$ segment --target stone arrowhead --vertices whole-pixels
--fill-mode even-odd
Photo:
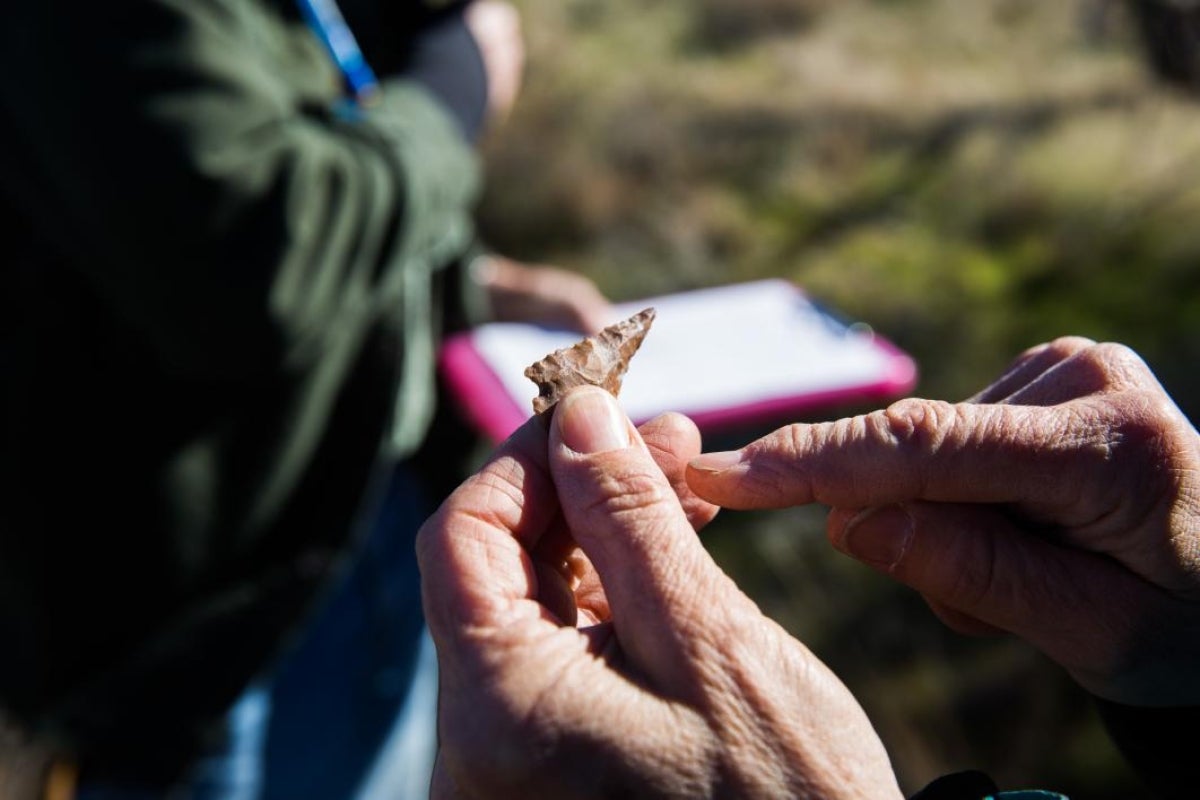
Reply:
[[[540,414],[553,407],[570,388],[587,384],[600,386],[617,397],[631,358],[641,345],[655,318],[655,308],[647,308],[628,319],[610,326],[570,347],[555,351],[526,369],[524,374],[539,386],[539,395],[533,399],[533,412]]]

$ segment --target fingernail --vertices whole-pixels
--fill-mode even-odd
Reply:
[[[852,518],[846,525],[841,536],[835,540],[840,550],[865,563],[890,571],[900,562],[908,548],[913,534],[913,519],[901,505],[891,505],[867,509]]]
[[[692,469],[704,472],[718,473],[740,464],[743,460],[741,451],[726,451],[703,454],[693,459],[689,464]]]
[[[602,389],[586,387],[569,392],[559,403],[553,417],[563,442],[571,449],[579,453],[597,453],[626,448],[631,444],[626,416],[618,406],[612,395]]]

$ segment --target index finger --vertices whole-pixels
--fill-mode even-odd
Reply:
[[[699,496],[719,505],[735,508],[778,508],[815,502],[841,507],[859,508],[917,499],[948,502],[1016,503],[1031,508],[1055,510],[1057,521],[1067,523],[1072,509],[1092,517],[1106,498],[1086,495],[1090,486],[1100,493],[1109,484],[1115,433],[1098,404],[1071,404],[1048,407],[973,404],[910,399],[870,414],[825,423],[787,425],[738,451],[703,455],[690,463],[686,479]]]
[[[530,551],[547,531],[558,513],[557,497],[547,467],[547,434],[542,420],[533,417],[506,441],[480,470],[464,482],[423,525],[417,537],[416,548],[422,580],[423,605],[431,633],[439,643],[467,632],[503,627],[521,616],[545,616],[549,613],[536,600],[538,586]]]

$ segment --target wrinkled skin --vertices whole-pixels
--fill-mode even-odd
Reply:
[[[425,610],[438,652],[441,681],[439,712],[440,749],[432,793],[435,798],[584,798],[596,797],[899,798],[900,793],[882,745],[853,696],[807,649],[767,618],[714,563],[694,534],[716,511],[685,488],[684,465],[699,453],[699,436],[690,421],[667,415],[635,431],[607,393],[590,386],[570,392],[557,406],[549,425],[535,417],[504,444],[485,467],[461,486],[423,527],[418,540]]]
[[[835,547],[920,592],[943,621],[961,632],[980,634],[1009,631],[1027,640],[1063,666],[1087,691],[1113,701],[1145,707],[1200,704],[1200,506],[1200,438],[1138,356],[1123,346],[1067,337],[1025,352],[1001,378],[967,402],[956,404],[910,398],[879,412],[823,424],[787,426],[735,452],[706,455],[690,463],[686,481],[699,496],[727,508],[773,508],[817,502],[829,505],[828,536]]]

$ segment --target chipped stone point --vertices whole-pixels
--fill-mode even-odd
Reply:
[[[571,388],[587,384],[603,387],[614,396],[618,395],[631,358],[640,347],[655,318],[655,308],[647,308],[628,319],[610,326],[570,347],[555,351],[526,369],[524,374],[539,386],[539,395],[533,399],[534,413],[541,414],[553,407]]]

